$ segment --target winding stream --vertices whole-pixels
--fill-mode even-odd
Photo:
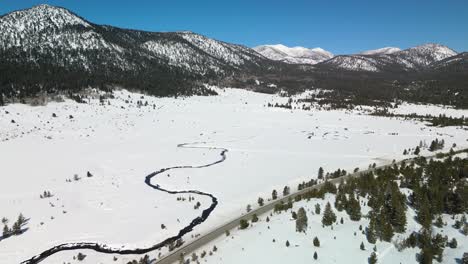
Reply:
[[[31,264],[38,263],[59,252],[84,249],[91,250],[102,253],[126,255],[135,254],[135,255],[144,254],[159,249],[176,241],[192,231],[194,227],[204,222],[216,207],[218,203],[217,198],[211,194],[196,190],[173,191],[165,189],[158,185],[151,182],[154,177],[169,170],[178,169],[196,169],[209,167],[225,161],[227,149],[212,147],[204,147],[188,146],[194,144],[207,143],[205,142],[199,142],[195,143],[186,143],[177,145],[177,147],[184,148],[202,148],[216,150],[220,150],[220,159],[214,162],[208,164],[196,166],[191,166],[189,165],[164,168],[150,174],[145,177],[145,184],[146,184],[153,189],[171,194],[193,194],[211,197],[211,205],[207,208],[203,210],[202,214],[191,221],[190,224],[180,230],[177,235],[168,238],[163,241],[149,247],[144,248],[126,249],[121,249],[107,246],[106,244],[87,242],[66,243],[55,246],[25,261],[21,262],[21,264]]]

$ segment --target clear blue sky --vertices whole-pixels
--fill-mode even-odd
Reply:
[[[429,42],[434,42],[444,44],[458,51],[468,51],[468,0],[396,0],[384,2],[377,0],[370,1],[332,0],[325,1],[301,0],[278,1],[274,0],[239,0],[235,1],[217,0],[112,0],[2,0],[0,4],[0,13],[5,13],[43,3],[65,7],[94,23],[153,31],[165,31],[188,30],[203,34],[220,40],[247,45],[251,47],[262,44],[275,44],[280,43],[290,46],[321,47],[337,54],[350,53],[387,46],[408,47]]]

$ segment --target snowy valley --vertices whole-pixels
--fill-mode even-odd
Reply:
[[[65,8],[43,4],[0,15],[0,169],[0,264],[120,264],[349,263],[468,263],[468,53],[437,43],[416,44],[400,48],[384,45],[377,49],[337,55],[321,48],[289,47],[281,44],[250,47],[216,39],[190,31],[154,32],[96,24]]]
[[[61,243],[86,242],[98,242],[119,249],[127,249],[150,246],[175,234],[211,204],[210,200],[198,195],[173,195],[153,190],[144,184],[145,176],[164,167],[207,164],[219,159],[220,147],[228,150],[225,162],[201,169],[176,169],[152,179],[153,183],[170,190],[198,190],[212,194],[220,201],[208,219],[189,235],[183,238],[186,243],[245,211],[245,205],[254,203],[259,196],[268,197],[273,189],[281,190],[284,185],[293,186],[315,178],[319,166],[330,172],[340,168],[350,171],[357,167],[364,169],[370,164],[387,164],[405,157],[402,150],[413,148],[421,141],[429,143],[436,138],[444,140],[448,149],[454,142],[459,150],[467,145],[467,131],[461,127],[429,127],[423,122],[382,117],[370,116],[364,110],[320,110],[320,106],[312,106],[312,110],[288,109],[268,107],[268,103],[286,103],[288,98],[239,90],[213,88],[220,94],[211,97],[159,98],[123,91],[115,91],[111,97],[91,93],[84,104],[68,100],[61,102],[51,102],[45,106],[9,105],[0,108],[1,137],[2,182],[8,182],[8,188],[2,191],[0,202],[2,216],[14,220],[20,212],[29,219],[24,234],[2,239],[0,249],[1,263],[18,263]],[[59,252],[45,259],[43,263],[79,263],[73,258],[79,251],[88,256],[81,263],[116,263],[125,263],[135,257],[96,253],[88,250]],[[466,111],[455,110],[432,106],[442,113],[466,115]],[[426,106],[408,105],[400,111],[425,111]],[[148,255],[157,259],[167,253],[167,247]],[[40,198],[44,191],[51,192],[51,197]],[[186,149],[177,146],[183,143],[190,143]]]

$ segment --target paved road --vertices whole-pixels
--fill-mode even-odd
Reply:
[[[276,204],[283,202],[287,203],[289,199],[314,189],[320,189],[325,183],[321,183],[290,194],[269,202],[262,207],[257,208],[218,227],[208,233],[197,238],[197,239],[185,244],[157,261],[156,264],[171,264],[178,261],[183,253],[187,258],[190,257],[191,253],[219,237],[224,236],[226,231],[238,228],[240,220],[244,219],[250,221],[254,214],[261,215],[273,210]],[[343,179],[357,177],[364,173],[395,165],[394,163],[390,163],[373,168],[328,180],[332,183],[337,184]],[[400,164],[403,162],[409,162],[415,159],[413,157],[396,162],[396,164]],[[426,158],[432,158],[436,156],[431,154],[430,156],[426,156]]]

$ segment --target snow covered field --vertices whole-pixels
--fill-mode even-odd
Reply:
[[[207,164],[219,159],[219,151],[208,147],[222,147],[229,150],[226,161],[208,168],[175,170],[153,180],[165,188],[173,190],[193,189],[214,194],[219,200],[219,204],[208,220],[194,230],[194,234],[203,233],[244,212],[247,204],[255,205],[257,197],[270,195],[273,188],[279,190],[286,185],[295,186],[299,182],[316,177],[320,165],[327,171],[342,168],[350,171],[356,167],[366,168],[370,163],[383,163],[402,158],[403,149],[416,147],[421,140],[429,142],[435,138],[444,139],[448,148],[455,142],[458,146],[467,146],[468,131],[455,127],[438,128],[426,127],[423,123],[363,115],[357,112],[341,111],[305,111],[266,107],[266,103],[288,100],[274,95],[261,94],[235,89],[225,89],[218,97],[156,98],[120,91],[115,93],[116,98],[101,106],[96,98],[86,105],[69,101],[41,106],[11,105],[0,108],[0,152],[1,168],[0,217],[7,217],[12,224],[20,212],[30,219],[25,234],[0,240],[0,263],[18,263],[60,243],[69,242],[100,242],[119,247],[131,248],[152,245],[176,233],[209,206],[210,201],[196,196],[194,201],[177,201],[175,196],[153,190],[144,184],[145,175],[168,166]],[[82,251],[89,256],[80,263],[124,263],[135,256],[120,257],[114,262],[114,256]],[[79,252],[63,252],[49,258],[42,263],[77,263],[71,258]],[[207,148],[177,148],[179,143],[190,143]],[[45,199],[38,197],[46,190],[52,193],[53,197]],[[137,100],[148,101],[148,106],[137,107]],[[196,211],[193,207],[198,200],[202,207]],[[94,177],[86,177],[89,170]],[[161,224],[167,225],[167,229],[161,229]],[[80,179],[75,182],[75,173]],[[436,108],[442,113],[446,109]]]
[[[319,204],[323,211],[327,202],[334,203],[335,195],[328,194],[324,199],[312,199],[308,201],[302,201],[294,204],[292,210],[296,212],[303,206],[306,210],[308,221],[308,227],[306,233],[300,233],[295,230],[296,226],[295,221],[291,216],[291,210],[279,214],[275,213],[261,216],[259,222],[245,230],[234,230],[228,237],[223,236],[195,252],[199,257],[203,251],[210,252],[216,245],[217,251],[211,256],[205,257],[203,263],[213,264],[260,263],[278,264],[287,262],[296,264],[315,263],[325,264],[338,263],[366,263],[375,245],[377,250],[378,263],[383,264],[408,263],[418,263],[415,256],[420,252],[419,248],[407,248],[399,252],[393,243],[379,241],[375,244],[370,244],[358,226],[362,226],[363,230],[369,225],[368,219],[363,218],[359,221],[351,221],[345,211],[339,212],[333,208],[338,220],[332,229],[328,227],[322,227],[322,214],[314,214],[314,204]],[[434,233],[440,233],[447,236],[451,239],[455,237],[458,243],[457,249],[445,248],[442,263],[457,263],[456,260],[462,257],[468,243],[468,238],[452,226],[455,222],[449,215],[445,215],[442,220],[448,225],[442,228],[434,228]],[[416,212],[410,208],[407,213],[408,224],[405,234],[396,234],[393,241],[401,241],[414,231],[419,231],[421,227],[414,219]],[[320,240],[320,247],[314,247],[313,242],[314,236]],[[362,210],[363,216],[369,212],[369,207],[363,205]],[[315,251],[319,255],[316,262],[313,257]],[[365,250],[360,249],[360,243],[364,243]],[[344,224],[339,223],[340,218],[344,218]],[[269,223],[265,222],[267,215],[270,219]],[[290,241],[290,246],[286,247],[286,241]],[[188,254],[187,259],[192,256]]]

